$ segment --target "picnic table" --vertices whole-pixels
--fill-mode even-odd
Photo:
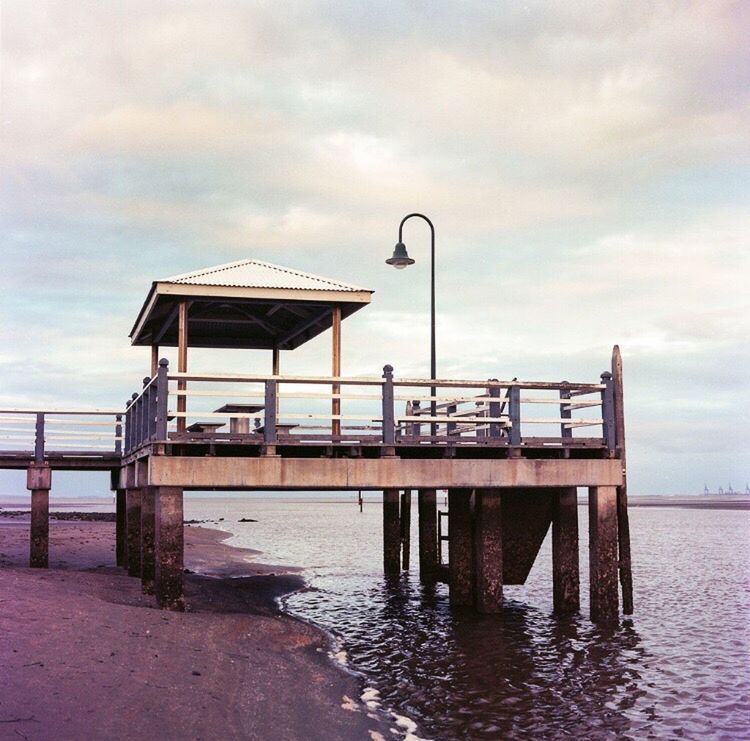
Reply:
[[[250,415],[264,410],[265,406],[257,404],[241,404],[229,403],[215,410],[216,413],[237,414],[246,414],[249,416],[240,418],[234,417],[230,417],[230,433],[239,434],[250,434]]]

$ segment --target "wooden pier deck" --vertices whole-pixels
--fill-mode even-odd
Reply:
[[[400,571],[403,536],[398,491],[418,491],[422,575],[426,581],[439,579],[435,490],[450,491],[450,562],[447,570],[454,604],[471,603],[488,612],[498,608],[503,583],[523,583],[548,528],[553,527],[556,572],[555,605],[560,613],[578,608],[578,548],[575,487],[589,487],[592,512],[592,571],[604,594],[592,603],[592,614],[600,620],[617,615],[618,526],[618,494],[624,487],[623,446],[617,442],[622,416],[618,352],[613,367],[593,383],[397,378],[389,365],[379,377],[195,374],[171,372],[164,359],[122,411],[0,409],[0,426],[15,449],[0,449],[0,468],[27,469],[36,515],[32,528],[32,563],[46,564],[46,515],[52,470],[109,470],[118,496],[118,558],[135,575],[140,576],[165,606],[181,606],[182,491],[187,490],[384,490],[384,568],[389,573]]]

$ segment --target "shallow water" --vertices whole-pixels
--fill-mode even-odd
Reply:
[[[379,691],[384,705],[417,721],[419,737],[436,739],[593,738],[750,738],[750,512],[655,508],[631,510],[636,615],[615,630],[599,630],[588,621],[586,508],[579,508],[581,555],[582,616],[564,621],[551,616],[551,561],[549,536],[524,587],[505,587],[506,607],[500,616],[478,616],[449,609],[445,585],[427,591],[420,586],[416,569],[389,583],[382,575],[380,503],[366,501],[362,515],[351,497],[328,502],[266,499],[251,495],[244,499],[186,499],[186,518],[210,519],[236,536],[229,542],[263,551],[260,561],[304,566],[310,588],[286,598],[286,610],[322,626],[341,638],[350,663]],[[238,524],[239,517],[252,517],[259,522]],[[418,563],[413,542],[411,564]]]

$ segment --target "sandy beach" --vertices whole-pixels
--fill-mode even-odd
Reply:
[[[0,519],[0,739],[321,739],[367,739],[387,731],[358,703],[361,681],[335,666],[328,657],[329,643],[323,632],[279,612],[273,599],[304,584],[294,570],[246,562],[246,553],[221,543],[227,533],[196,527],[186,527],[186,569],[186,585],[187,613],[166,613],[153,608],[153,598],[141,595],[140,582],[114,566],[114,523],[58,520],[50,522],[50,570],[28,569],[28,521],[24,518]]]

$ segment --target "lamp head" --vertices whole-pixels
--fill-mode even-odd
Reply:
[[[392,257],[386,260],[385,263],[391,265],[397,269],[402,269],[415,263],[414,259],[410,258],[407,252],[405,244],[399,241],[395,246]]]

